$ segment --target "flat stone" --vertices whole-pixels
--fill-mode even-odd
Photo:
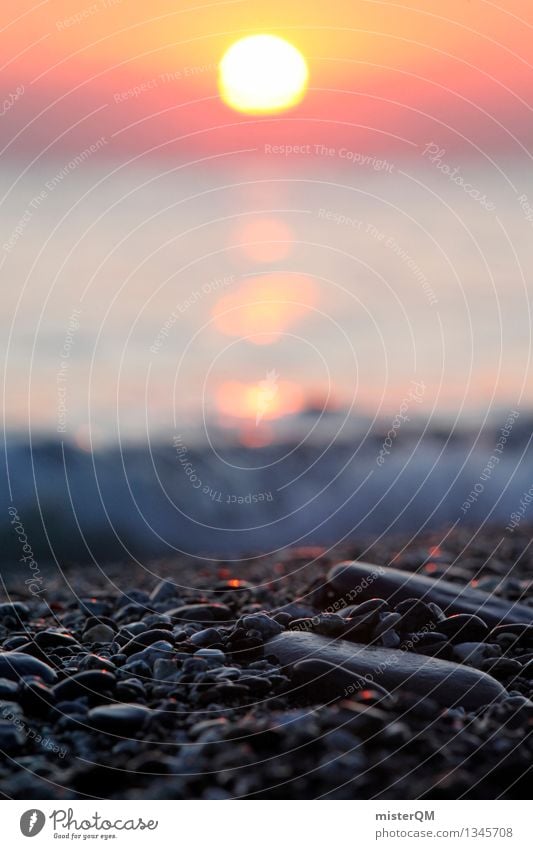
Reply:
[[[102,731],[119,734],[133,733],[141,729],[147,725],[152,715],[152,711],[148,708],[144,706],[135,704],[113,704],[115,705],[98,706],[89,711],[88,716],[88,723],[98,729]]]
[[[38,659],[28,654],[17,652],[0,653],[0,676],[15,681],[27,676],[38,676],[46,683],[54,683],[57,679],[56,673],[49,665]]]
[[[377,688],[384,697],[389,696],[387,692],[363,677],[344,667],[322,659],[308,659],[299,661],[294,665],[290,682],[286,689],[286,693],[296,700],[314,704],[321,703],[329,703],[336,700],[349,698],[361,690]]]
[[[127,664],[125,664],[124,669],[131,670],[134,664],[140,663],[145,664],[151,671],[156,660],[160,658],[165,659],[172,659],[174,655],[173,646],[167,641],[158,641],[139,652],[129,656]]]
[[[293,665],[304,660],[323,660],[343,668],[392,692],[400,688],[423,697],[430,697],[443,706],[461,705],[467,708],[477,708],[505,696],[506,691],[495,679],[477,670],[431,657],[422,656],[394,649],[362,645],[343,640],[331,640],[314,634],[294,632],[287,632],[273,638],[265,644],[265,655],[273,655],[282,666]]]
[[[395,605],[414,597],[438,605],[448,615],[465,613],[477,615],[491,627],[505,623],[522,623],[533,624],[533,608],[504,600],[468,586],[462,587],[442,579],[434,579],[417,574],[361,562],[344,562],[332,568],[328,576],[329,583],[340,597],[357,589],[357,597],[362,601],[378,596],[385,598],[390,603]]]
[[[459,642],[476,642],[485,640],[488,635],[489,631],[488,627],[482,619],[476,615],[462,614],[458,614],[449,617],[443,620],[438,623],[438,631]]]

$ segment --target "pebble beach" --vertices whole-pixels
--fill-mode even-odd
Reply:
[[[463,529],[423,536],[352,542],[333,549],[289,548],[268,557],[255,556],[238,563],[190,558],[149,563],[43,569],[39,594],[24,592],[17,566],[5,571],[0,609],[0,781],[4,799],[527,799],[533,751],[533,627],[531,529],[523,525],[512,536],[495,527],[474,535]]]

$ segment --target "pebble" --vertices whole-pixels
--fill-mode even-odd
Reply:
[[[160,640],[150,645],[146,648],[129,656],[128,660],[123,669],[132,669],[133,665],[138,663],[148,666],[149,672],[158,658],[170,659],[173,655],[173,645],[166,640]]]
[[[211,604],[192,604],[179,606],[166,612],[171,617],[174,624],[178,624],[182,622],[190,622],[209,623],[215,621],[230,621],[232,618],[231,611],[226,605],[217,603]]]
[[[219,666],[224,664],[226,660],[226,656],[224,652],[220,650],[212,648],[200,648],[194,653],[194,657],[199,657],[207,660],[210,666]]]
[[[135,636],[122,647],[122,653],[129,656],[139,653],[146,648],[161,641],[168,642],[172,637],[168,630],[162,629],[154,629],[156,630],[145,631]]]
[[[92,699],[97,699],[105,695],[111,694],[114,690],[116,682],[115,676],[109,672],[102,670],[86,670],[88,671],[79,672],[56,684],[53,688],[53,692],[55,697],[58,701],[75,699],[81,696],[86,696]]]
[[[438,623],[438,628],[439,632],[444,634],[453,641],[462,642],[473,642],[485,640],[489,634],[489,629],[485,622],[477,615],[461,614],[457,614],[446,618]]]
[[[0,678],[0,699],[5,700],[9,700],[14,699],[19,690],[19,685],[17,681],[8,679],[4,677],[5,678]]]
[[[27,605],[21,602],[6,602],[4,603],[0,603],[0,618],[8,617],[8,616],[18,620],[26,621],[30,615],[30,610]]]
[[[259,613],[244,616],[236,623],[248,630],[254,630],[259,632],[264,639],[268,639],[282,632],[283,628],[280,624],[268,615],[264,613]]]
[[[456,584],[440,579],[436,581],[423,575],[408,573],[396,569],[359,562],[346,562],[333,567],[328,576],[329,582],[338,595],[343,596],[359,587],[361,599],[366,595],[380,595],[396,605],[403,601],[415,598],[436,604],[449,615],[464,613],[479,615],[489,626],[496,626],[503,623],[519,623],[533,624],[533,608],[506,601],[470,587],[460,587]],[[369,586],[361,590],[364,580]]]
[[[114,705],[98,706],[89,711],[87,720],[89,724],[102,731],[117,734],[128,734],[137,732],[148,725],[153,715],[152,709],[144,706],[135,704],[112,704]]]
[[[112,628],[104,624],[100,624],[92,627],[85,631],[83,635],[83,643],[100,643],[105,644],[110,643],[114,640],[115,634]]]
[[[304,659],[319,659],[341,666],[358,675],[373,680],[385,689],[393,692],[402,688],[423,697],[429,696],[444,706],[462,705],[468,708],[479,708],[505,695],[505,690],[496,680],[481,672],[446,661],[378,647],[359,645],[343,640],[332,641],[318,635],[295,632],[286,632],[268,641],[265,647],[265,654],[274,656],[282,666],[292,665]]]
[[[216,643],[220,643],[221,635],[219,631],[214,628],[207,628],[209,629],[204,629],[195,633],[190,637],[190,641],[193,645],[201,647],[208,647]]]
[[[411,632],[420,630],[424,628],[435,626],[433,609],[427,603],[416,598],[409,598],[396,604],[395,611],[400,614],[401,620],[400,629],[405,632]]]
[[[317,658],[298,661],[293,667],[288,692],[291,698],[311,704],[328,703],[340,699],[346,698],[366,688],[370,688],[370,682],[358,675],[343,667],[329,661]]]
[[[0,676],[12,680],[17,680],[24,677],[31,676],[38,676],[46,683],[50,684],[55,682],[57,678],[56,672],[46,663],[28,654],[15,652],[0,653]]]

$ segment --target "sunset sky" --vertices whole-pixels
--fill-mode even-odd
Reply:
[[[23,94],[1,119],[1,147],[18,156],[28,152],[52,156],[79,149],[104,134],[108,142],[103,155],[116,156],[158,148],[158,154],[187,157],[191,150],[219,153],[237,148],[252,148],[270,138],[282,144],[357,139],[373,149],[408,154],[437,134],[441,143],[469,154],[491,151],[518,151],[532,139],[531,109],[525,101],[531,89],[532,71],[529,61],[532,33],[528,0],[507,0],[505,7],[483,0],[450,0],[445,4],[416,0],[408,4],[357,0],[334,0],[328,3],[246,0],[210,3],[199,0],[97,0],[93,3],[82,0],[4,0],[0,14],[3,98],[24,86]],[[240,36],[261,32],[273,33],[289,39],[306,56],[310,71],[310,89],[302,104],[279,118],[242,116],[221,103],[217,89],[217,66],[225,50]]]

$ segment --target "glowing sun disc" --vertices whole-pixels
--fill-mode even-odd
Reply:
[[[246,37],[238,41],[227,50],[219,64],[219,87],[222,98],[226,104],[238,111],[248,113],[270,113],[285,110],[297,104],[303,97],[307,88],[308,74],[307,63],[298,49],[285,40],[277,36],[263,34]]]

